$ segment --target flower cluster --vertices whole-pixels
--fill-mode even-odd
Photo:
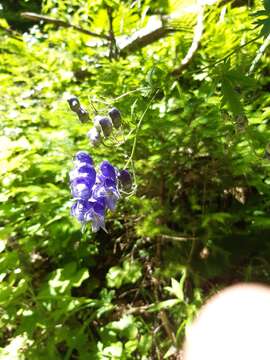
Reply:
[[[101,228],[106,231],[105,224],[105,214],[107,209],[114,211],[117,202],[120,197],[120,189],[127,189],[131,187],[132,181],[130,174],[127,170],[119,171],[105,159],[99,166],[98,172],[95,170],[93,161],[90,155],[84,151],[80,151],[75,155],[74,162],[74,167],[69,174],[70,178],[71,193],[76,202],[72,205],[71,212],[72,216],[76,217],[83,225],[88,222],[92,222],[92,230],[95,232]]]
[[[113,107],[108,112],[108,116],[95,115],[93,122],[94,126],[88,131],[87,135],[91,143],[94,147],[99,145],[102,141],[102,137],[107,138],[112,134],[113,128],[119,129],[121,125],[121,113],[117,108]],[[88,111],[83,108],[80,103],[78,98],[76,96],[72,96],[67,100],[71,110],[76,113],[79,119],[82,123],[89,122],[89,116]],[[96,109],[95,112],[97,114]]]
[[[94,123],[94,127],[90,129],[87,135],[92,145],[95,146],[99,145],[102,139],[102,135],[104,138],[108,138],[112,132],[113,131],[113,127],[117,129],[121,126],[121,115],[120,111],[116,108],[115,107],[108,111],[108,113],[109,117],[98,115],[96,115],[93,121]]]

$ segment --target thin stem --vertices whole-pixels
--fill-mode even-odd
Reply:
[[[262,36],[258,36],[250,40],[244,44],[237,46],[230,52],[225,56],[223,58],[219,59],[216,61],[204,67],[199,70],[194,72],[194,73],[199,72],[201,72],[206,69],[210,67],[216,66],[218,64],[226,60],[235,53],[239,50],[254,42],[260,38]]]
[[[93,103],[90,99],[89,101],[90,105],[92,108],[96,116],[98,113],[98,112]]]
[[[110,60],[117,57],[117,50],[116,41],[114,33],[113,24],[113,9],[109,6],[107,7],[107,11],[109,22],[109,36],[110,40],[109,53],[109,58]]]
[[[96,33],[85,29],[73,24],[69,23],[69,22],[43,15],[31,12],[25,12],[21,13],[22,18],[23,17],[33,21],[42,21],[50,23],[60,27],[64,27],[69,28],[69,27],[79,32],[92,36],[100,38],[109,40],[110,38],[108,35]]]
[[[183,242],[188,241],[193,241],[197,239],[196,237],[190,236],[172,236],[164,234],[160,234],[161,241],[162,240],[166,240],[179,241]]]
[[[3,27],[5,26],[0,25],[0,30],[2,30],[7,33],[11,37],[19,41],[23,41],[19,36],[19,34],[13,30],[9,28]]]
[[[192,260],[193,255],[196,247],[197,240],[198,240],[194,235],[193,233],[193,238],[191,246],[191,249],[188,257],[187,264],[190,265]]]
[[[204,6],[199,6],[198,12],[197,21],[196,25],[194,29],[194,34],[193,38],[192,43],[187,53],[182,61],[180,66],[171,73],[175,76],[179,76],[184,68],[191,62],[199,47],[200,42],[203,34],[204,24]]]
[[[147,87],[141,87],[127,92],[122,94],[119,96],[115,98],[112,98],[111,102],[105,101],[106,100],[102,100],[95,98],[93,98],[92,101],[102,103],[109,106],[112,106],[112,103],[114,103],[118,101],[124,97],[125,97],[135,92],[137,92],[143,90],[148,90],[151,88]],[[102,99],[102,96],[101,97]]]
[[[129,158],[124,167],[124,169],[126,169],[131,161],[133,160],[133,158],[135,151],[137,142],[137,138],[140,127],[145,115],[152,104],[152,102],[154,99],[158,91],[157,89],[156,91],[149,102],[138,123],[136,127],[135,134],[135,136],[132,148],[131,154]]]
[[[113,99],[113,102],[115,102],[126,96],[127,96],[132,93],[143,90],[149,90],[149,87],[141,87],[143,88],[138,88],[134,90],[129,91]]]

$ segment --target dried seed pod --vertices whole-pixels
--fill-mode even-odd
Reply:
[[[115,128],[118,129],[121,125],[121,114],[119,110],[117,108],[113,107],[108,113],[110,117]]]
[[[98,131],[96,127],[91,128],[88,132],[87,135],[87,136],[89,139],[91,143],[94,147],[99,145],[101,141],[101,135],[99,131]]]
[[[77,114],[79,118],[80,122],[84,123],[89,121],[89,115],[88,111],[84,109],[81,106],[77,112]]]
[[[69,105],[69,106],[72,111],[77,113],[79,111],[80,107],[80,103],[77,97],[73,96],[71,96],[67,101]]]
[[[94,124],[98,131],[101,127],[104,137],[109,137],[113,129],[113,126],[111,121],[109,118],[97,115],[94,119]]]

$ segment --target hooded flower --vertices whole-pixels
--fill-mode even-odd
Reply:
[[[114,180],[108,178],[104,178],[103,176],[99,177],[99,182],[94,185],[93,189],[92,198],[95,199],[102,197],[105,201],[105,203],[106,207],[110,210],[115,210],[116,204],[120,197],[120,195],[118,191],[117,186]]]
[[[90,208],[85,215],[85,221],[91,221],[92,223],[92,232],[97,232],[101,227],[106,233],[107,231],[105,225],[105,202],[103,198],[101,197],[102,198],[98,198],[94,201],[90,201]]]
[[[74,168],[69,172],[71,192],[76,201],[72,206],[71,213],[79,221],[83,224],[91,222],[93,232],[97,232],[100,228],[106,231],[105,220],[106,210],[108,209],[113,211],[120,197],[120,194],[118,188],[120,184],[123,187],[129,183],[131,187],[131,177],[127,170],[119,172],[109,161],[105,160],[100,164],[98,173],[96,173],[91,156],[86,151],[80,151],[75,155],[74,162]]]
[[[94,168],[91,164],[92,160],[88,154],[82,153],[77,153],[75,157],[75,168],[69,173],[70,179],[71,191],[74,198],[83,200],[87,200],[91,197],[92,193],[92,189],[95,183],[96,179],[96,172]],[[81,162],[81,160],[88,161],[86,162]]]
[[[101,140],[101,135],[99,131],[96,127],[91,128],[89,131],[88,130],[87,136],[89,139],[93,147],[98,146],[100,144]]]
[[[129,190],[131,188],[132,184],[132,179],[130,173],[126,170],[121,170],[118,175],[118,179],[120,183],[124,190]]]
[[[116,180],[116,172],[115,168],[111,165],[109,161],[105,160],[100,164],[100,169],[101,173],[105,178],[109,178],[113,180]]]
[[[87,177],[78,177],[71,181],[71,192],[73,197],[77,199],[86,200],[87,200],[91,197],[92,193],[92,189],[93,185],[89,180]]]
[[[90,205],[88,201],[78,200],[72,205],[71,210],[71,215],[77,218],[78,221],[82,223],[85,221],[85,214],[89,211],[91,206]]]
[[[109,114],[110,117],[115,128],[118,129],[121,125],[121,115],[120,111],[116,108],[115,107],[111,109],[108,114]]]
[[[105,138],[109,137],[113,129],[113,125],[111,120],[108,118],[103,116],[97,115],[94,119],[94,124],[97,129],[98,130],[102,130],[103,134]]]
[[[81,151],[77,152],[74,158],[75,160],[75,164],[80,163],[86,163],[92,165],[93,165],[93,160],[91,156],[85,151]]]

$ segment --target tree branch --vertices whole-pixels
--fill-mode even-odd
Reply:
[[[82,28],[78,26],[72,24],[66,21],[65,21],[47,16],[42,15],[30,12],[24,12],[20,14],[23,17],[33,21],[42,21],[53,24],[60,27],[71,28],[77,31],[91,36],[109,40],[110,38],[108,35],[96,33]]]
[[[263,55],[263,54],[268,46],[269,46],[270,42],[270,35],[268,35],[261,46],[260,47],[249,69],[248,74],[249,76],[253,72],[255,67]]]
[[[109,21],[109,31],[110,43],[110,47],[109,58],[111,59],[116,57],[117,55],[117,50],[116,41],[114,33],[113,24],[113,10],[112,8],[108,6],[107,8],[107,12]]]
[[[172,236],[164,234],[160,234],[160,239],[163,240],[168,240],[184,242],[187,241],[192,241],[197,240],[197,238],[193,236]]]
[[[17,40],[22,41],[22,39],[18,36],[19,34],[13,30],[9,28],[3,27],[5,26],[0,25],[0,29],[7,33],[9,35],[13,38]]]
[[[139,36],[132,41],[121,49],[120,52],[120,56],[125,56],[129,53],[134,52],[141,49],[146,46],[162,38],[166,37],[169,33],[177,31],[176,29],[170,27],[162,26],[142,36]]]
[[[186,55],[182,61],[179,67],[175,69],[171,72],[171,75],[175,76],[179,76],[192,60],[199,47],[200,41],[203,33],[204,23],[203,25],[204,15],[204,8],[201,4],[198,9],[197,23],[194,29],[194,34],[193,38],[192,43]]]

